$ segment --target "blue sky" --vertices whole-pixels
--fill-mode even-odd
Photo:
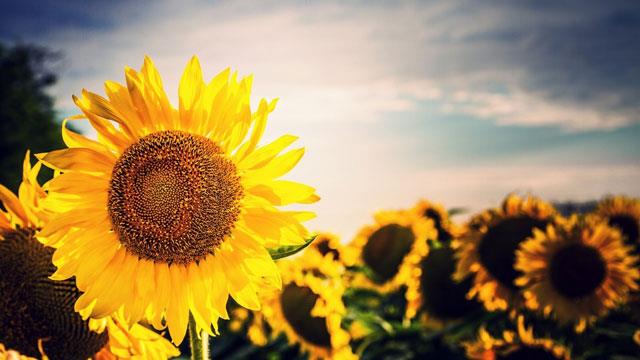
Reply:
[[[552,200],[587,200],[612,192],[640,196],[640,45],[640,5],[634,1],[412,2],[270,2],[159,1],[127,2],[46,1],[4,3],[0,23],[0,40],[39,43],[64,52],[60,81],[52,91],[61,116],[75,112],[70,96],[85,88],[101,93],[103,80],[123,81],[123,66],[139,67],[145,54],[152,56],[173,99],[181,71],[191,55],[199,54],[206,76],[212,76],[229,65],[243,74],[254,73],[254,97],[281,98],[271,120],[269,138],[285,131],[299,135],[308,155],[291,177],[317,186],[323,199],[316,207],[318,215],[311,228],[333,231],[349,238],[377,209],[407,207],[421,197],[475,210],[495,204],[509,191],[531,192]]]

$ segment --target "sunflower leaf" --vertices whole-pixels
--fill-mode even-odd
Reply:
[[[273,260],[277,260],[291,256],[301,251],[307,247],[315,240],[316,236],[312,236],[304,242],[306,243],[300,245],[284,246],[268,249],[269,253]]]

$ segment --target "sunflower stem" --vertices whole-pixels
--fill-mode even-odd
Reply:
[[[209,337],[207,333],[203,330],[199,335],[197,328],[196,323],[194,318],[190,313],[189,318],[188,328],[190,341],[191,355],[191,360],[209,360]]]

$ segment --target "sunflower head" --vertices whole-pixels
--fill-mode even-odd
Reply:
[[[436,233],[433,227],[432,222],[413,212],[403,211],[386,211],[375,214],[376,224],[363,227],[349,246],[348,252],[355,257],[354,265],[361,266],[367,271],[355,274],[352,282],[352,286],[374,288],[383,291],[390,291],[406,283],[412,268],[420,259],[428,253],[428,239],[434,238]]]
[[[528,308],[539,310],[547,315],[552,314],[562,323],[571,322],[576,323],[576,329],[581,332],[588,323],[603,315],[610,309],[625,301],[630,291],[638,289],[637,281],[640,277],[640,271],[637,266],[638,257],[631,255],[629,246],[624,245],[620,232],[598,219],[592,218],[580,221],[574,216],[566,224],[546,228],[546,231],[536,230],[534,237],[523,243],[519,251],[516,267],[524,274],[516,281],[525,288],[524,294]]]
[[[245,308],[258,309],[260,305],[256,290],[262,286],[280,287],[279,273],[267,250],[271,247],[302,244],[309,234],[301,223],[315,216],[307,211],[281,211],[278,206],[313,203],[319,199],[311,186],[281,179],[302,157],[304,148],[284,152],[297,138],[285,135],[266,145],[259,144],[269,116],[277,102],[260,100],[257,109],[252,110],[250,99],[252,77],[240,78],[226,69],[205,84],[198,59],[194,57],[189,63],[179,84],[179,104],[175,108],[167,99],[159,73],[148,57],[139,72],[130,68],[125,69],[126,85],[109,81],[105,83],[106,98],[88,91],[73,99],[83,114],[64,120],[62,128],[63,138],[68,148],[39,155],[43,162],[60,173],[45,186],[48,191],[46,208],[57,213],[39,235],[41,241],[55,248],[56,279],[75,278],[83,295],[75,305],[77,309],[85,309],[94,317],[106,316],[122,308],[126,317],[134,322],[146,316],[157,330],[167,326],[174,342],[180,343],[185,335],[189,314],[193,315],[198,329],[217,334],[217,319],[229,317],[225,306],[230,295]],[[97,141],[68,130],[67,121],[86,119],[97,133]]]
[[[595,214],[605,220],[611,226],[616,228],[621,232],[626,243],[634,246],[636,253],[640,255],[640,200],[636,198],[630,198],[623,196],[615,196],[603,199],[598,205]]]
[[[420,200],[411,210],[433,222],[433,226],[437,233],[437,240],[444,243],[449,242],[459,235],[459,231],[455,225],[450,219],[448,211],[440,204],[436,204],[425,200]]]
[[[483,328],[480,329],[478,339],[473,342],[463,344],[469,359],[486,360],[526,360],[530,359],[543,360],[567,360],[571,359],[570,352],[565,346],[549,338],[539,338],[535,337],[532,327],[526,327],[524,323],[524,318],[519,315],[518,319],[517,332],[508,330],[504,332],[502,338],[495,338]]]
[[[460,281],[473,274],[473,284],[468,296],[475,297],[482,301],[488,310],[505,309],[511,304],[517,306],[520,300],[520,293],[515,281],[521,273],[515,268],[516,252],[521,243],[533,234],[534,229],[543,229],[558,219],[552,206],[534,197],[521,198],[515,195],[509,195],[504,201],[500,208],[488,210],[476,216],[471,219],[463,236],[453,241],[452,245],[456,252],[458,260],[455,276]]]
[[[466,297],[473,280],[469,277],[459,282],[453,279],[456,263],[453,249],[447,244],[439,244],[439,246],[430,248],[429,253],[419,261],[411,273],[411,277],[407,284],[407,290],[405,294],[407,301],[406,318],[412,318],[419,312],[423,312],[427,321],[431,323],[435,321],[440,322],[460,319],[477,310],[481,307],[479,303]]]
[[[331,358],[336,359],[356,359],[355,355],[351,351],[349,344],[350,339],[349,332],[341,327],[343,317],[347,312],[342,300],[344,289],[339,274],[332,276],[314,271],[314,264],[307,259],[301,257],[294,260],[284,260],[278,263],[283,275],[283,291],[271,291],[263,293],[264,301],[264,307],[262,313],[275,333],[285,333],[292,344],[299,344],[302,351],[307,352],[311,359]]]

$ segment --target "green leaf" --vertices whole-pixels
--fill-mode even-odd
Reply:
[[[284,246],[268,249],[269,252],[273,260],[277,260],[291,256],[301,251],[307,247],[315,240],[316,236],[315,235],[305,241],[305,243],[300,245]]]

